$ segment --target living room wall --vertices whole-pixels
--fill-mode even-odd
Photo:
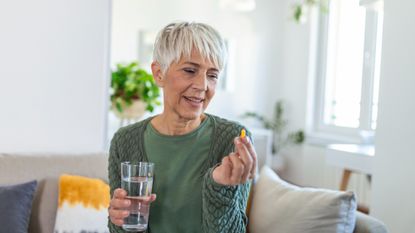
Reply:
[[[380,100],[378,125],[376,140],[376,158],[374,166],[373,193],[373,215],[378,217],[384,221],[391,232],[415,232],[415,226],[413,222],[415,214],[415,203],[412,199],[415,195],[415,187],[411,179],[415,176],[415,171],[413,167],[415,160],[413,147],[415,127],[414,121],[415,117],[415,94],[414,90],[415,84],[415,29],[413,25],[415,18],[413,11],[415,7],[415,2],[410,0],[396,0],[394,1],[385,1],[385,16],[380,89]]]
[[[105,144],[107,102],[109,37],[110,23],[110,0],[92,0],[88,1],[78,0],[44,0],[38,1],[20,0],[0,1],[0,26],[1,30],[0,43],[0,104],[1,108],[0,121],[0,152],[20,152],[25,153],[44,152],[71,153],[96,152],[104,150]]]

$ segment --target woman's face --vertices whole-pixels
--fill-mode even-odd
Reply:
[[[168,68],[165,74],[163,75],[158,64],[154,62],[152,66],[154,76],[159,86],[163,88],[164,100],[164,113],[170,115],[172,114],[176,116],[180,119],[189,120],[194,120],[201,116],[204,111],[215,94],[215,90],[219,74],[219,69],[210,61],[203,58],[197,50],[193,50],[191,54],[190,58],[181,58],[177,63],[173,62]]]

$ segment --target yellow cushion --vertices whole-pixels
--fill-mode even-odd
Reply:
[[[108,232],[107,223],[107,209],[109,205],[110,197],[108,184],[99,179],[73,175],[64,174],[60,176],[59,183],[59,193],[58,208],[54,233],[73,232],[87,232],[106,233]]]
[[[102,208],[108,209],[110,199],[109,190],[109,186],[101,180],[97,179],[80,176],[64,174],[60,176],[59,185],[59,200],[58,204],[59,208],[61,207],[64,202],[68,202],[72,206],[79,203],[88,208],[89,206],[98,210]]]

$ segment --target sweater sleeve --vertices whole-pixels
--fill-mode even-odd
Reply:
[[[246,231],[247,219],[245,212],[247,200],[251,183],[249,182],[240,185],[232,186],[225,186],[217,183],[213,180],[212,175],[213,170],[216,166],[209,169],[204,178],[202,191],[203,219],[203,233],[243,233]]]
[[[115,134],[111,142],[109,155],[108,166],[108,171],[110,190],[110,194],[111,198],[113,197],[113,193],[115,189],[121,187],[121,183],[120,166],[121,163],[119,155],[117,145],[118,141],[118,134]],[[124,233],[123,229],[120,227],[112,223],[108,216],[108,227],[111,233]]]

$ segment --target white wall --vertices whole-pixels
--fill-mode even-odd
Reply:
[[[415,214],[415,188],[413,180],[415,173],[414,133],[415,129],[415,94],[414,90],[415,84],[415,28],[413,24],[415,17],[413,13],[415,2],[411,0],[397,0],[393,1],[385,1],[384,33],[381,71],[379,116],[376,140],[376,156],[373,181],[373,215],[383,219],[391,232],[415,232],[414,218]]]
[[[280,96],[286,102],[286,118],[289,119],[289,129],[306,129],[307,117],[307,101],[313,96],[308,92],[309,76],[309,69],[308,65],[310,60],[310,41],[312,38],[312,27],[315,26],[316,15],[312,14],[305,24],[298,24],[291,20],[292,16],[291,6],[295,3],[291,0],[285,0],[283,3],[284,14],[282,22],[283,26],[281,31],[283,43],[282,64],[282,76],[278,83],[281,91]],[[325,157],[324,156],[325,152],[324,148],[312,145],[308,145],[292,149],[283,152],[287,162],[286,168],[281,175],[287,180],[298,185],[332,188],[337,188],[334,181],[328,181],[324,178],[329,174],[332,175],[333,170],[326,171]]]
[[[110,0],[43,0],[37,1],[23,0],[1,1],[0,3],[0,112],[0,152],[95,152],[104,150],[106,124],[108,73],[108,54],[110,30]]]

